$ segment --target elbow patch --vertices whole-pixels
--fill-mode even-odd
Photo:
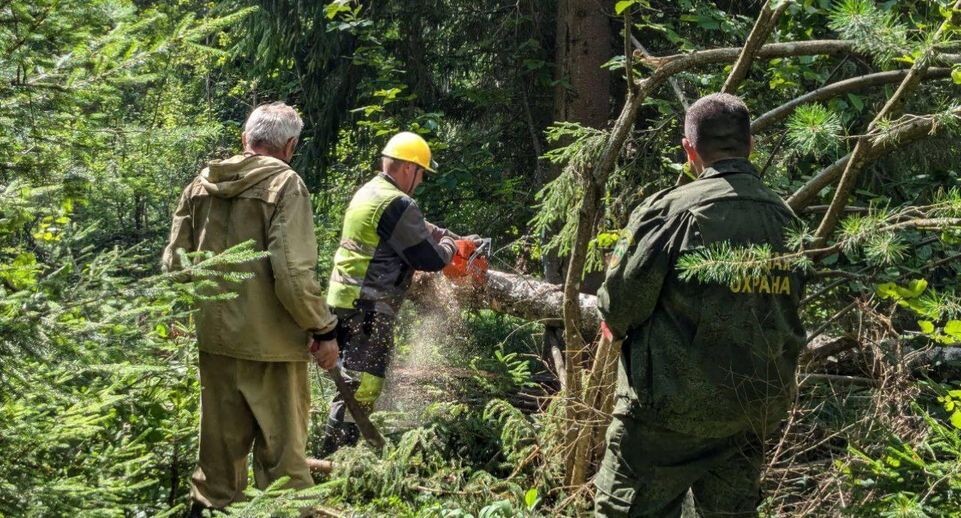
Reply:
[[[442,270],[446,264],[433,245],[429,241],[425,240],[403,250],[403,254],[408,263],[418,270],[434,272]]]

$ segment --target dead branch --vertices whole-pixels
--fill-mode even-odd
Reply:
[[[687,53],[642,59],[642,62],[655,68],[655,72],[661,72],[666,77],[700,66],[735,62],[743,51],[742,47],[710,49]],[[854,42],[849,40],[810,40],[805,41],[765,44],[759,48],[754,59],[769,59],[815,55],[834,55],[855,53]]]
[[[671,77],[668,82],[682,106],[685,113],[689,107],[689,103],[676,77]],[[653,57],[650,53],[635,36],[631,35],[631,40],[637,52],[638,50],[644,59],[652,59]]]
[[[775,27],[778,20],[788,6],[790,2],[783,2],[775,9],[770,8],[772,0],[766,0],[738,59],[723,86],[722,92],[731,94],[735,93],[741,82],[747,77],[756,53],[761,46],[768,38]]]

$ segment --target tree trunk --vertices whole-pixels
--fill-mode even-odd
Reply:
[[[554,97],[554,121],[576,122],[594,128],[604,128],[610,116],[610,74],[600,67],[611,58],[611,27],[609,19],[596,0],[558,0],[556,22],[556,83]],[[565,368],[561,360],[564,343],[561,327],[549,324],[545,330],[543,355],[546,360],[552,360],[563,386],[567,386]],[[561,284],[565,276],[565,262],[553,251],[543,255],[543,271],[545,279],[552,283]],[[538,179],[541,186],[557,177],[561,170],[556,166],[545,168],[546,177]],[[585,291],[591,293],[595,292],[600,283],[599,275],[587,279]],[[542,236],[542,241],[546,242],[550,236]]]

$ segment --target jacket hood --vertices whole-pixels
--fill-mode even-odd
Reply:
[[[233,198],[268,178],[288,170],[290,166],[281,160],[271,157],[259,155],[237,155],[228,159],[211,161],[206,169],[201,172],[200,182],[210,195],[222,198]]]

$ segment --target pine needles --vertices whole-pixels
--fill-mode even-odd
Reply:
[[[880,7],[872,0],[843,0],[831,11],[829,28],[838,32],[842,38],[853,40],[858,50],[866,54],[874,56],[876,62],[882,66],[889,64],[896,57],[911,53],[904,46],[909,40],[907,27],[901,23],[893,12]]]

